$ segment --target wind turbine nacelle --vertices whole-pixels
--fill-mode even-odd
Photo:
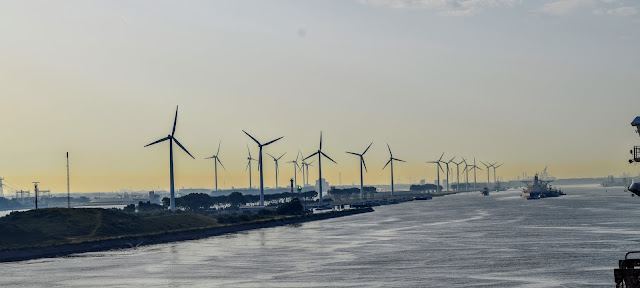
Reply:
[[[640,196],[640,182],[634,182],[636,183],[632,183],[628,188],[628,190],[636,195]]]

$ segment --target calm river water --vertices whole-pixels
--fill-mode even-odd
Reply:
[[[563,189],[569,195],[556,199],[524,200],[519,198],[519,191],[494,192],[485,198],[476,193],[468,193],[374,208],[376,212],[298,225],[263,229],[212,238],[105,252],[80,254],[69,257],[0,264],[0,287],[315,287],[467,287],[488,286],[511,287],[613,287],[613,269],[626,251],[640,250],[640,197],[632,197],[621,188],[604,188],[593,186],[568,186]]]

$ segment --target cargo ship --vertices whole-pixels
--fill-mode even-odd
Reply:
[[[540,180],[537,173],[532,181],[523,181],[527,187],[522,190],[521,197],[528,200],[533,200],[543,198],[559,197],[566,194],[562,192],[563,191],[553,188],[548,184],[554,180]]]

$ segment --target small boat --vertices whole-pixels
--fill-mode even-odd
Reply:
[[[429,200],[433,198],[429,196],[428,196],[416,196],[415,195],[414,200]]]

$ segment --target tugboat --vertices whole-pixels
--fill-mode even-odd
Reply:
[[[483,196],[487,196],[489,195],[489,191],[487,187],[484,187],[482,191],[481,190],[481,195]]]
[[[538,174],[536,174],[533,181],[523,181],[526,185],[522,192],[521,197],[522,198],[529,200],[544,198],[558,197],[566,194],[562,192],[562,191],[549,186],[549,183],[553,181],[551,180],[544,181],[539,179]]]

